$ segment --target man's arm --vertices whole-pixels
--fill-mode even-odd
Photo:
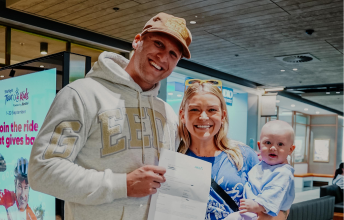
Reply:
[[[67,86],[59,92],[51,106],[39,133],[36,138],[32,149],[29,164],[28,177],[30,186],[35,190],[51,195],[64,200],[82,204],[92,205],[96,205],[110,202],[118,198],[124,198],[127,196],[126,181],[126,174],[117,174],[108,169],[101,171],[90,169],[86,169],[74,163],[76,157],[86,142],[89,129],[91,125],[90,119],[87,114],[87,110],[83,101],[75,90]]]
[[[113,173],[111,169],[106,169],[103,171],[99,171],[92,169],[87,169],[74,163],[75,159],[87,140],[93,116],[89,115],[85,105],[78,93],[73,89],[67,86],[59,92],[56,98],[52,104],[40,131],[34,143],[30,156],[28,176],[30,185],[34,190],[49,194],[66,201],[87,205],[97,205],[111,202],[115,199],[127,198],[127,196],[136,197],[143,197],[155,193],[156,189],[160,187],[160,183],[165,181],[163,175],[166,169],[153,166],[145,166],[137,169],[128,174],[124,173]]]

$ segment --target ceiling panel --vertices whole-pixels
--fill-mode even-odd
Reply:
[[[112,37],[131,42],[137,33],[140,33],[144,25],[151,17],[160,12],[166,12],[186,19],[187,25],[193,36],[193,42],[190,47],[192,57],[191,61],[207,66],[211,68],[268,86],[301,86],[306,85],[329,84],[343,82],[343,0],[186,0],[70,0],[66,1],[56,0],[7,0],[7,7],[27,13],[64,23]],[[300,54],[308,53],[319,59],[319,62],[292,64],[283,63],[274,57],[278,56]],[[305,29],[314,29],[314,33],[310,36],[305,33]],[[193,25],[188,22],[195,21],[198,23]],[[114,11],[113,7],[118,7],[119,11]],[[295,67],[298,71],[292,71]],[[286,72],[280,72],[282,68]]]

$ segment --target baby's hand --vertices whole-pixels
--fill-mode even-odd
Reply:
[[[265,210],[265,208],[264,207],[260,205],[256,202],[250,199],[241,199],[240,202],[239,212],[241,213],[250,212],[256,213],[260,212],[264,212]]]

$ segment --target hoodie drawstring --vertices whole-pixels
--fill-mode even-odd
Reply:
[[[144,150],[145,152],[144,142],[143,127],[142,113],[141,102],[141,94],[142,93],[138,92],[139,96],[139,109],[140,115],[141,131],[142,147],[142,163],[145,164],[145,154]]]
[[[145,164],[145,149],[144,140],[143,129],[143,125],[141,101],[141,94],[142,93],[138,92],[139,100],[139,110],[140,116],[141,130],[142,148],[142,163]],[[155,132],[156,133],[155,137],[157,141],[157,145],[158,149],[157,150],[158,159],[159,161],[160,155],[160,143],[158,131],[156,121],[154,105],[153,101],[153,97],[154,96],[150,95],[150,98],[153,115],[153,119]]]
[[[159,161],[160,155],[160,146],[159,141],[160,143],[158,131],[155,118],[156,118],[155,115],[155,111],[153,101],[153,97],[151,94],[150,99],[151,97],[151,103],[153,115],[153,118],[155,130],[157,143],[158,151],[157,150],[158,159]]]

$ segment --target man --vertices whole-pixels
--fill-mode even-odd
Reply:
[[[6,209],[5,213],[1,213],[0,216],[4,216],[6,212],[8,219],[13,220],[20,220],[24,219],[31,220],[36,220],[36,217],[31,209],[28,204],[30,187],[27,176],[28,165],[28,161],[24,158],[19,158],[16,166],[14,170],[14,174],[15,178],[14,182],[15,186],[15,192],[5,189],[4,192],[0,192],[0,206],[3,206],[1,212],[4,212]]]
[[[65,219],[133,219],[138,220],[147,219],[150,199],[149,195],[154,194],[165,180],[164,174],[166,170],[158,165],[159,153],[162,148],[174,150],[178,147],[177,128],[178,119],[169,105],[157,97],[160,85],[159,81],[169,76],[182,57],[190,58],[190,52],[188,48],[191,42],[191,35],[185,24],[185,20],[164,13],[160,13],[147,22],[141,34],[137,34],[132,44],[135,52],[130,61],[117,54],[106,52],[102,53],[92,69],[85,78],[71,83],[58,93],[48,113],[34,144],[29,165],[29,180],[33,189],[49,194],[66,201],[65,206]]]

